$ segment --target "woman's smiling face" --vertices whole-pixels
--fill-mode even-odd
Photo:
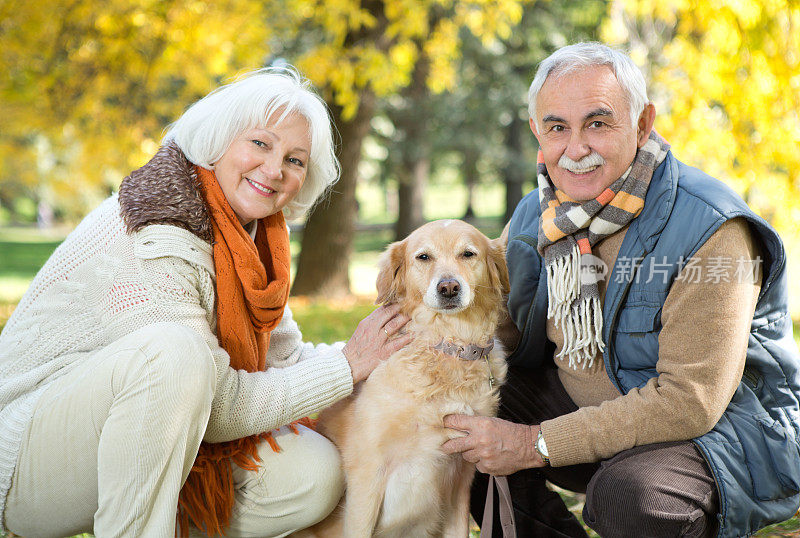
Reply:
[[[311,140],[308,123],[303,116],[296,114],[287,115],[279,124],[272,121],[263,127],[250,129],[240,134],[215,164],[214,169],[217,180],[228,202],[243,226],[257,220],[281,211],[300,191],[306,176],[311,148]],[[280,110],[272,116],[280,117]]]

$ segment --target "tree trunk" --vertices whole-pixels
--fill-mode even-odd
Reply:
[[[398,175],[398,216],[395,226],[395,240],[401,240],[424,223],[423,204],[425,186],[428,180],[431,165],[428,135],[428,125],[429,93],[427,82],[430,64],[427,57],[422,52],[414,67],[411,83],[402,93],[407,104],[395,119],[395,123],[405,136],[402,148],[401,166]],[[420,44],[418,49],[424,48]]]
[[[9,219],[11,225],[15,225],[21,222],[20,216],[16,210],[15,198],[13,195],[9,195],[3,192],[0,192],[0,208],[4,208],[8,211]]]
[[[350,294],[349,276],[348,272],[357,215],[357,209],[355,193],[363,139],[369,131],[371,119],[375,109],[375,99],[371,92],[363,91],[358,111],[350,120],[342,120],[340,107],[333,105],[331,109],[335,124],[341,137],[341,142],[339,158],[342,172],[340,180],[335,184],[329,198],[320,202],[307,220],[302,239],[302,247],[298,260],[296,277],[291,291],[292,295],[319,295],[329,297],[340,297]]]
[[[504,222],[508,222],[513,214],[514,210],[524,195],[522,187],[525,179],[523,164],[523,124],[522,120],[518,118],[514,118],[508,126],[506,132],[507,164],[503,172],[504,180],[506,187],[506,206]]]
[[[474,189],[477,182],[478,173],[477,166],[479,154],[473,149],[468,149],[463,152],[462,173],[463,179],[467,192],[466,208],[463,216],[463,220],[470,220],[474,218],[473,199]]]
[[[400,180],[398,186],[398,217],[395,227],[395,240],[402,240],[418,227],[424,223],[423,207],[424,203],[424,188],[430,172],[430,160],[427,155],[417,159],[409,173],[405,170],[405,177]]]

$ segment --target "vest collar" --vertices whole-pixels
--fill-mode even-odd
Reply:
[[[647,191],[643,209],[639,216],[631,222],[620,252],[625,251],[626,247],[625,243],[638,239],[646,252],[652,250],[658,240],[658,236],[666,224],[674,206],[677,190],[678,164],[670,149],[665,159],[655,170]]]

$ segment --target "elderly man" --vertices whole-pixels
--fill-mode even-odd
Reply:
[[[540,145],[539,189],[522,200],[508,226],[508,259],[511,281],[508,309],[517,333],[499,419],[452,415],[445,418],[445,425],[468,433],[443,445],[448,453],[460,452],[482,472],[508,476],[518,536],[586,536],[582,528],[544,481],[586,494],[583,521],[603,536],[743,536],[769,523],[792,517],[800,502],[800,362],[787,309],[785,253],[777,233],[724,184],[678,161],[654,129],[655,108],[647,99],[644,77],[626,55],[598,43],[583,43],[561,48],[541,64],[529,92],[530,126]],[[473,513],[480,522],[487,478],[478,474],[473,497]]]

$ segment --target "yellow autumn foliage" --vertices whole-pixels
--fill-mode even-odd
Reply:
[[[772,223],[784,238],[789,253],[791,281],[800,282],[800,244],[795,238],[800,222],[800,57],[800,0],[728,0],[724,2],[698,2],[686,0],[616,0],[611,7],[611,14],[602,34],[606,41],[632,47],[632,55],[650,74],[650,92],[658,111],[655,128],[670,142],[677,157],[728,183],[743,197],[754,210]],[[795,286],[794,294],[795,316],[800,315],[800,286]],[[662,37],[672,33],[670,40]]]
[[[295,27],[306,29],[310,27],[321,33],[323,45],[314,48],[298,59],[298,66],[319,86],[329,89],[338,105],[342,107],[344,120],[353,117],[358,108],[361,91],[368,90],[381,97],[391,95],[409,84],[414,65],[421,54],[426,54],[431,64],[428,85],[435,93],[450,89],[456,80],[455,65],[460,52],[459,28],[466,28],[486,43],[509,35],[514,25],[520,21],[525,0],[386,0],[371,5],[381,7],[380,14],[365,12],[360,0],[328,0],[323,3],[307,3],[302,11],[304,25]]]
[[[39,198],[54,201],[76,217],[92,206],[130,170],[144,163],[157,147],[165,127],[193,101],[239,73],[259,67],[283,52],[285,43],[303,42],[286,58],[296,64],[332,102],[342,107],[344,120],[354,116],[364,91],[388,97],[408,84],[415,64],[422,53],[430,57],[429,86],[438,93],[452,87],[460,48],[459,29],[465,27],[487,42],[507,35],[521,17],[523,0],[388,0],[369,2],[350,0],[266,0],[262,2],[179,0],[52,0],[0,1],[0,138],[0,182],[13,182],[36,189]]]
[[[658,109],[656,128],[670,141],[678,157],[727,182],[744,197],[753,208],[783,232],[794,231],[800,224],[800,116],[800,2],[788,0],[731,0],[724,2],[690,2],[682,0],[622,0],[615,3],[631,21],[658,18],[674,31],[674,35],[655,56],[660,58],[657,66],[647,66],[651,74],[650,86]],[[603,35],[606,40],[620,44],[628,43],[632,28],[619,23],[619,17],[611,17]],[[639,51],[638,58],[654,57],[653,51]]]
[[[52,197],[62,208],[79,212],[91,206],[129,170],[143,163],[156,147],[165,124],[179,116],[185,106],[244,67],[257,67],[264,58],[268,27],[255,22],[263,18],[258,4],[226,0],[212,3],[189,0],[158,1],[94,0],[55,1],[29,0],[22,2],[5,2],[0,10],[0,89],[0,178],[34,184],[42,198]],[[10,176],[17,162],[37,163],[33,173]]]

